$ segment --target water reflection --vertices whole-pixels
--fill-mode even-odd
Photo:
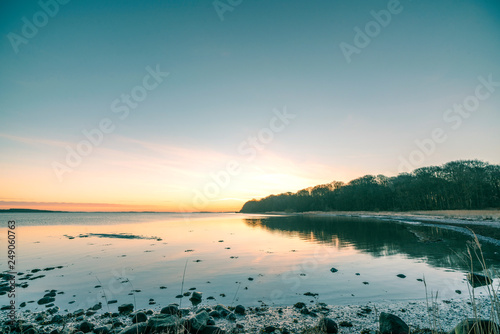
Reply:
[[[409,258],[422,260],[435,267],[468,271],[471,267],[470,260],[467,256],[467,247],[473,244],[471,237],[459,232],[439,228],[435,226],[426,226],[373,219],[349,217],[301,216],[273,216],[256,219],[245,219],[245,223],[254,228],[260,228],[275,233],[279,233],[288,237],[297,236],[304,240],[317,243],[334,245],[341,248],[351,246],[360,251],[379,257],[399,254],[403,254]],[[482,250],[488,267],[500,268],[500,254],[494,245],[482,243]],[[478,271],[481,267],[478,261],[474,261],[474,270]]]

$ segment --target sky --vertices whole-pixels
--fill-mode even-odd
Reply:
[[[367,174],[392,176],[424,166],[439,165],[457,159],[479,159],[494,164],[500,164],[500,3],[496,0],[444,1],[276,0],[152,1],[43,0],[39,1],[1,1],[0,12],[0,208],[25,208],[82,211],[238,211],[247,200],[340,180],[345,182]]]

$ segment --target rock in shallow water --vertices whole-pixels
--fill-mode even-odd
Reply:
[[[48,304],[54,302],[55,300],[55,298],[51,297],[44,297],[39,300],[36,302],[40,305]]]
[[[380,333],[385,334],[405,334],[409,333],[409,328],[407,324],[403,320],[396,316],[388,313],[382,312],[379,318],[379,329]]]
[[[133,311],[134,307],[134,305],[132,304],[123,304],[118,307],[118,311],[121,313],[129,313]]]
[[[467,279],[473,288],[479,287],[491,284],[492,282],[492,280],[488,277],[483,275],[471,273],[470,273],[468,274],[467,275]]]

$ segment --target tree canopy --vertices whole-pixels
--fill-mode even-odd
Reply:
[[[478,160],[458,160],[439,166],[432,166],[419,168],[410,173],[402,173],[394,177],[367,175],[353,180],[346,184],[342,182],[334,181],[330,183],[304,189],[294,193],[289,192],[277,195],[271,195],[259,200],[254,199],[245,203],[240,212],[249,213],[278,211],[283,212],[326,211],[391,211],[473,209],[500,208],[500,165],[494,165]]]

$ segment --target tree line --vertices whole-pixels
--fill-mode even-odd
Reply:
[[[432,166],[419,168],[410,173],[402,173],[394,177],[367,175],[353,180],[347,183],[337,181],[301,190],[295,193],[289,192],[277,195],[271,195],[259,200],[254,199],[245,203],[240,212],[249,213],[278,211],[286,212],[327,211],[391,211],[473,209],[500,208],[500,165],[494,165],[478,160],[458,160],[439,166]]]

